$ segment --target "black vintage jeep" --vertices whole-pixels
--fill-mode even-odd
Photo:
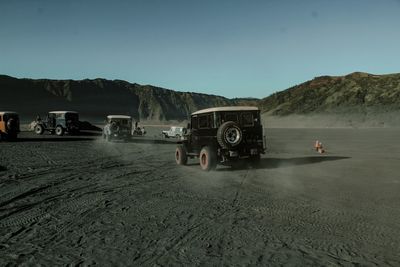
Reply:
[[[79,123],[79,114],[74,111],[52,111],[47,114],[46,119],[42,120],[39,116],[36,121],[36,125],[34,129],[35,133],[40,135],[47,131],[53,134],[55,133],[56,135],[61,136],[65,133],[74,134],[78,134],[80,130]]]
[[[132,118],[131,116],[123,115],[108,115],[106,119],[106,123],[103,129],[103,139],[107,141],[109,141],[117,139],[124,140],[126,141],[130,139],[132,135]]]
[[[0,112],[0,140],[13,140],[17,139],[17,136],[20,131],[20,125],[19,116],[16,112],[8,111]]]
[[[189,132],[185,135],[184,140],[179,142],[175,154],[175,158],[178,165],[186,165],[188,158],[198,157],[200,160],[200,165],[202,169],[208,171],[216,168],[217,163],[224,164],[228,164],[239,159],[246,158],[257,163],[260,159],[260,154],[265,154],[265,137],[263,134],[263,127],[260,120],[260,110],[256,107],[245,107],[221,107],[205,109],[195,112],[191,115],[191,122],[188,126]]]

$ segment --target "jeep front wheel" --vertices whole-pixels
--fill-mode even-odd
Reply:
[[[34,129],[36,134],[41,135],[44,133],[44,128],[41,124],[37,124],[35,127],[35,129]]]
[[[64,130],[62,126],[57,126],[55,130],[56,135],[58,136],[62,136],[64,134]]]
[[[187,155],[186,150],[183,145],[178,145],[175,152],[175,159],[177,164],[180,165],[186,165],[187,163]]]
[[[206,146],[201,149],[199,157],[201,169],[205,171],[208,171],[213,170],[216,168],[217,162],[216,152],[211,148],[207,146]]]

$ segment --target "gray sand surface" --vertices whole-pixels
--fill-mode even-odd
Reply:
[[[155,139],[161,129],[149,129],[149,137],[135,139],[128,143],[105,143],[96,136],[69,137],[39,136],[22,132],[19,142],[1,143],[0,180],[0,265],[41,264],[48,266],[74,264],[109,266],[122,265],[138,266],[171,265],[203,266],[284,265],[306,266],[315,265],[400,265],[400,129],[267,129],[269,149],[258,168],[251,167],[244,163],[236,168],[220,167],[214,172],[201,172],[197,160],[191,160],[189,166],[177,166],[174,161],[175,144],[170,140]],[[317,154],[312,148],[315,140],[321,140],[326,150],[326,154]]]

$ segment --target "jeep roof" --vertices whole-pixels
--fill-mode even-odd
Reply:
[[[229,111],[256,111],[260,109],[258,107],[248,106],[228,106],[224,107],[218,107],[203,109],[195,112],[190,115],[195,115],[212,112]]]
[[[48,113],[55,114],[60,114],[69,113],[73,113],[77,114],[79,112],[73,111],[51,111]]]
[[[11,111],[2,111],[1,110],[0,115],[9,114],[19,114],[17,112]]]
[[[107,118],[110,119],[131,119],[131,116],[123,115],[108,115]]]

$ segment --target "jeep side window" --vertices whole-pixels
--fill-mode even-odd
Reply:
[[[242,125],[246,127],[249,127],[254,126],[253,114],[251,113],[243,113],[242,116]]]
[[[198,129],[198,120],[197,116],[193,116],[191,120],[191,123],[192,129]]]
[[[198,118],[198,125],[199,129],[209,128],[209,115],[200,115]]]
[[[238,114],[236,113],[226,113],[225,116],[225,122],[230,121],[232,121],[238,123]]]

